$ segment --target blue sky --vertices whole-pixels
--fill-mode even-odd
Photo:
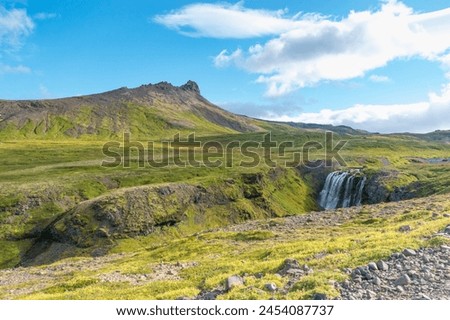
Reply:
[[[250,0],[237,2],[210,1],[196,2],[191,1],[109,0],[86,1],[76,0],[61,1],[45,0],[0,0],[0,99],[30,99],[53,98],[101,92],[124,86],[131,87],[162,81],[180,85],[190,79],[196,81],[207,99],[231,111],[257,117],[277,120],[342,124],[373,131],[387,132],[402,131],[422,132],[450,128],[450,32],[450,4],[444,0],[426,1],[307,0],[279,1]]]

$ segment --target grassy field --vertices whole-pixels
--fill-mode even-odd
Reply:
[[[343,268],[355,267],[387,256],[404,248],[415,248],[443,244],[446,240],[431,236],[450,222],[450,218],[445,218],[442,213],[450,213],[450,202],[446,196],[438,196],[429,200],[411,200],[404,202],[337,210],[336,212],[325,214],[310,224],[290,218],[271,219],[242,225],[235,230],[231,227],[200,232],[184,236],[183,227],[158,231],[151,236],[120,240],[112,255],[98,259],[86,258],[67,259],[50,266],[34,267],[27,270],[30,275],[46,275],[46,283],[43,288],[33,279],[3,288],[1,298],[40,299],[173,299],[181,297],[193,297],[201,291],[220,287],[228,276],[235,274],[245,275],[246,283],[219,298],[226,299],[265,299],[273,297],[284,299],[307,299],[317,292],[325,293],[331,297],[338,295],[331,283],[347,278]],[[304,277],[286,294],[273,294],[264,290],[264,285],[269,282],[274,283],[281,289],[288,280],[275,274],[286,258],[295,258],[301,263],[307,263],[315,272]],[[155,271],[160,272],[162,265],[173,271],[155,279],[148,277]],[[399,227],[406,224],[412,227],[411,233],[398,232]],[[185,269],[177,269],[176,265],[186,265]],[[433,216],[433,212],[439,212],[439,217]]]
[[[107,157],[101,152],[107,138],[87,139],[58,138],[54,140],[26,138],[2,140],[0,146],[0,268],[14,267],[46,226],[56,218],[85,201],[102,201],[130,188],[152,186],[185,184],[199,187],[228,201],[188,206],[182,220],[174,226],[157,228],[147,236],[115,236],[110,251],[115,255],[99,258],[101,266],[95,270],[71,269],[70,265],[92,258],[70,258],[57,263],[52,268],[61,264],[72,271],[54,273],[45,288],[36,287],[38,278],[19,284],[1,287],[0,298],[61,299],[171,299],[183,296],[193,297],[201,291],[219,286],[228,275],[248,273],[245,286],[236,289],[220,298],[269,298],[270,294],[263,290],[264,284],[270,281],[282,287],[287,280],[274,275],[285,258],[294,258],[311,266],[316,271],[299,282],[288,293],[277,298],[308,298],[315,292],[324,292],[331,296],[337,295],[330,284],[330,280],[343,280],[346,276],[342,268],[356,266],[387,255],[402,248],[435,245],[444,240],[429,237],[450,222],[442,214],[450,211],[450,204],[447,195],[450,191],[450,165],[446,163],[430,163],[411,159],[449,158],[450,145],[401,136],[364,135],[360,136],[336,135],[334,141],[344,140],[348,141],[340,153],[348,167],[361,167],[368,176],[387,171],[382,181],[388,192],[417,184],[416,196],[443,195],[421,202],[397,206],[389,204],[357,209],[338,210],[333,214],[344,217],[340,224],[327,224],[325,215],[323,223],[280,227],[288,221],[280,217],[300,215],[317,209],[315,181],[301,176],[296,168],[286,168],[286,159],[292,159],[292,153],[302,152],[302,146],[309,141],[324,143],[324,132],[279,128],[275,126],[271,138],[279,143],[289,141],[294,145],[286,148],[284,155],[273,148],[270,158],[277,164],[275,169],[264,163],[268,156],[262,149],[253,149],[261,160],[255,166],[241,167],[239,162],[253,160],[234,149],[225,152],[231,167],[196,167],[171,165],[161,168],[148,167],[146,158],[139,158],[136,149],[130,153],[130,168],[100,166]],[[215,141],[224,144],[264,141],[264,133],[226,133],[219,136],[198,136],[200,142]],[[172,278],[148,281],[131,280],[151,273],[160,264],[174,265],[178,262],[189,264]],[[226,226],[262,218],[252,230],[232,231]],[[101,275],[117,272],[123,276],[124,281],[103,281]],[[413,232],[406,234],[396,232],[402,224],[414,225]],[[324,158],[323,150],[313,149],[310,154],[311,160]],[[46,266],[29,269],[31,273],[49,272]],[[163,216],[168,209],[163,206],[153,214]],[[158,148],[154,156],[159,159],[166,157]],[[357,215],[347,216],[347,210],[359,210]],[[260,176],[262,181],[250,182],[246,179]],[[81,249],[77,254],[90,255],[89,250]],[[202,160],[205,154],[199,151],[195,159]],[[180,159],[185,160],[190,156],[182,151]],[[265,275],[260,279],[251,276],[260,272]],[[155,146],[162,146],[162,140],[155,140]],[[431,217],[436,210],[440,218]],[[16,290],[17,294],[9,295],[9,290]],[[136,117],[143,117],[137,110]]]

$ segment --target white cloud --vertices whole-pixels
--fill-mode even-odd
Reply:
[[[370,81],[377,83],[382,83],[389,82],[392,80],[389,77],[381,75],[371,75],[369,78]]]
[[[55,13],[41,12],[34,15],[33,18],[37,20],[46,20],[53,19],[59,16]]]
[[[370,72],[369,81],[381,83],[392,81],[388,76],[371,73],[395,60],[417,58],[440,63],[450,80],[450,8],[429,12],[416,12],[410,7],[397,0],[382,0],[379,9],[356,12],[352,11],[344,18],[328,17],[317,14],[297,14],[289,17],[287,10],[271,11],[245,8],[241,2],[237,4],[193,4],[164,15],[158,16],[153,20],[188,36],[237,39],[270,36],[270,41],[256,42],[247,49],[223,50],[215,57],[214,64],[218,67],[234,66],[257,75],[256,81],[267,85],[266,96],[278,97],[308,86],[314,86],[322,82],[347,80],[364,77]],[[345,125],[377,132],[426,132],[438,129],[449,129],[448,116],[450,112],[450,84],[443,87],[441,93],[430,93],[428,100],[412,104],[380,105],[358,104],[343,110],[326,109],[316,113],[302,113],[297,116],[292,116],[292,110],[265,106],[258,111],[259,106],[251,104],[232,104],[229,108],[238,111],[242,110],[249,114],[266,113],[265,119],[340,125]]]
[[[0,5],[0,49],[7,50],[12,50],[20,48],[22,44],[23,38],[27,36],[32,32],[34,28],[34,24],[32,20],[28,15],[26,11],[22,9],[12,9],[8,10]]]
[[[380,8],[374,11],[351,11],[348,16],[341,19],[326,17],[316,14],[299,14],[289,17],[286,10],[274,11],[249,9],[240,4],[193,4],[165,15],[156,16],[155,21],[186,35],[220,38],[247,38],[272,35],[273,39],[261,44],[255,44],[246,50],[222,51],[215,59],[216,66],[234,65],[244,70],[258,75],[257,82],[267,84],[267,96],[280,96],[304,87],[313,86],[322,81],[338,81],[362,77],[368,72],[384,66],[393,60],[417,57],[433,61],[441,61],[450,48],[450,8],[426,13],[418,13],[401,2],[394,0],[383,1]],[[372,81],[383,80],[373,76]]]
[[[199,37],[230,38],[250,38],[271,35],[276,35],[294,29],[298,22],[294,19],[284,18],[287,12],[284,10],[271,11],[267,10],[257,10],[244,8],[241,2],[234,4],[223,3],[219,4],[212,4],[200,3],[188,5],[180,9],[167,14],[154,17],[154,21],[176,31],[188,36]]]
[[[450,125],[448,116],[450,113],[450,83],[442,87],[441,93],[430,93],[428,101],[421,102],[410,104],[386,105],[356,105],[347,109],[335,110],[325,109],[315,113],[303,113],[297,116],[278,115],[274,114],[265,118],[270,120],[339,125],[345,125],[374,132],[388,133],[401,132],[412,132],[419,133],[428,132],[441,129],[441,130],[450,129]]]
[[[242,52],[240,49],[236,49],[232,54],[229,54],[227,50],[223,50],[221,53],[214,58],[214,64],[218,67],[224,67],[228,65],[231,61],[235,61],[239,60],[242,56]]]
[[[442,65],[442,66],[446,72],[446,74],[445,74],[448,79],[450,79],[450,54],[446,54],[438,58],[438,61],[440,61]]]
[[[12,66],[0,63],[0,75],[3,74],[26,74],[31,73],[31,69],[28,67],[21,65],[16,66]]]

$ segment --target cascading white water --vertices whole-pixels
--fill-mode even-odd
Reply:
[[[336,171],[329,174],[326,179],[324,186],[319,196],[319,203],[322,208],[327,209],[335,209],[341,207],[357,206],[361,205],[363,191],[366,179],[366,176],[360,176],[358,171]]]

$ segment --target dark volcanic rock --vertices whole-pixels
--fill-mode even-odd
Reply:
[[[200,89],[197,83],[193,81],[189,80],[188,82],[180,87],[181,89],[194,92],[198,94],[200,94]]]
[[[277,290],[277,286],[273,283],[266,283],[268,284],[264,284],[266,285],[264,286],[266,290],[268,290],[270,292],[275,292]]]
[[[414,256],[416,255],[416,251],[415,251],[411,249],[404,249],[406,250],[402,250],[404,251],[402,252],[404,256],[408,257],[410,256]]]
[[[389,268],[388,264],[385,261],[381,260],[377,262],[377,266],[378,270],[385,271],[387,271]]]
[[[383,202],[394,201],[394,202],[404,200],[415,198],[417,195],[416,191],[419,186],[417,182],[406,186],[400,187],[394,187],[393,190],[388,190],[387,186],[385,181],[391,179],[395,180],[399,173],[400,172],[394,171],[380,171],[370,176],[366,182],[365,187],[363,193],[363,202],[370,204],[374,204]]]
[[[444,231],[444,233],[450,235],[450,225],[446,227]]]
[[[411,231],[411,227],[408,225],[403,225],[405,226],[401,226],[399,229],[400,232],[407,232]]]
[[[297,260],[289,258],[285,260],[281,268],[277,273],[282,276],[290,275],[297,273],[303,273],[303,271],[300,266],[300,265]]]
[[[327,295],[322,293],[316,293],[312,296],[312,300],[327,300]]]
[[[389,173],[383,171],[371,176],[367,181],[363,193],[363,200],[369,204],[374,204],[387,201],[389,197],[389,192],[382,182],[383,178],[389,175]]]

